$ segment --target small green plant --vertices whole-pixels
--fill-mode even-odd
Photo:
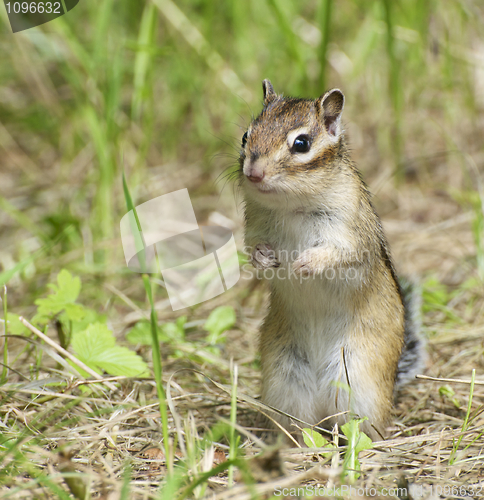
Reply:
[[[148,367],[142,358],[128,348],[117,345],[115,338],[111,330],[104,323],[93,323],[84,331],[77,333],[73,336],[71,345],[78,358],[88,366],[99,373],[104,371],[112,375],[118,375],[144,377],[149,375]],[[69,363],[81,372],[83,371],[71,362]]]
[[[56,277],[56,282],[47,285],[52,291],[47,297],[36,300],[37,312],[32,321],[37,324],[45,325],[55,320],[58,324],[59,339],[62,347],[66,348],[70,346],[80,360],[98,373],[106,372],[111,375],[138,376],[148,376],[148,367],[142,358],[128,348],[117,345],[113,333],[105,323],[105,317],[82,305],[77,302],[81,289],[81,279],[63,268]],[[9,315],[9,325],[12,331],[24,332],[26,330],[15,315]],[[70,364],[84,376],[88,375],[69,360]]]
[[[186,357],[187,353],[209,362],[213,362],[214,356],[219,354],[222,346],[225,342],[225,338],[224,333],[232,327],[236,321],[236,316],[233,307],[227,306],[222,306],[214,309],[210,314],[202,328],[209,333],[203,341],[195,340],[186,341],[187,316],[179,316],[174,322],[167,322],[157,327],[157,340],[165,346],[170,346],[173,350],[171,355],[176,358],[181,358]],[[127,333],[126,337],[129,342],[135,345],[151,345],[152,337],[151,324],[145,320],[141,320]]]
[[[357,471],[361,470],[361,465],[358,458],[359,453],[372,448],[373,444],[372,440],[364,432],[360,431],[360,424],[367,419],[366,417],[361,419],[352,419],[341,427],[341,430],[348,440],[348,444],[344,456],[343,465],[342,480],[346,479],[351,483],[355,481],[360,475]],[[336,448],[334,444],[330,442],[317,431],[310,428],[303,428],[303,439],[306,446],[318,448]],[[329,458],[334,452],[321,453],[325,458]]]
[[[460,290],[455,290],[451,291],[446,285],[442,283],[434,276],[430,276],[423,284],[422,288],[423,304],[423,312],[425,313],[439,311],[445,315],[447,319],[455,323],[462,323],[463,320],[448,306],[448,303],[460,293]]]
[[[361,470],[361,465],[358,457],[359,453],[372,448],[373,444],[372,440],[364,432],[360,431],[360,424],[367,419],[366,417],[361,419],[352,419],[341,427],[342,432],[348,438],[348,443],[343,462],[343,470],[342,477],[347,478],[349,482],[353,482],[361,476],[357,471]]]
[[[309,428],[302,428],[304,442],[308,448],[337,448],[334,444],[330,442],[317,431],[313,429]],[[321,456],[325,458],[330,458],[333,454],[333,452],[322,452]]]
[[[185,330],[184,326],[187,320],[187,316],[181,316],[174,322],[167,322],[157,328],[157,337],[159,342],[177,345],[185,342]],[[129,342],[133,344],[146,345],[151,345],[151,324],[146,320],[141,320],[135,324],[133,328],[127,333],[126,337]]]
[[[323,437],[320,433],[313,429],[309,428],[302,428],[303,435],[303,439],[306,446],[310,448],[314,447],[315,448],[319,448],[326,447],[329,443],[329,441]]]
[[[210,333],[207,337],[207,341],[211,346],[221,342],[225,342],[225,338],[221,336],[234,325],[236,321],[236,316],[233,307],[227,306],[222,306],[216,308],[212,311],[204,325],[204,329]]]
[[[444,398],[446,398],[451,401],[453,405],[457,408],[460,408],[460,403],[456,397],[454,397],[455,395],[455,391],[448,385],[444,385],[439,388],[439,395]]]
[[[452,451],[449,458],[449,464],[452,465],[457,462],[457,454],[464,435],[473,419],[470,414],[471,414],[472,403],[474,392],[475,379],[476,375],[476,371],[474,368],[472,371],[470,388],[469,391],[469,398],[467,410],[461,430],[461,434],[456,442],[454,439],[453,444]]]
[[[166,347],[168,346],[173,347],[172,357],[177,358],[182,358],[186,356],[186,351],[190,352],[193,343],[185,341],[185,324],[187,320],[187,316],[181,316],[174,322],[168,322],[158,326],[156,330],[157,337],[159,344],[160,342]],[[143,320],[135,324],[133,328],[127,333],[126,337],[129,342],[135,345],[140,345],[149,346],[152,342],[152,327],[150,322]]]
[[[51,283],[46,286],[53,291],[45,298],[36,299],[37,312],[32,321],[37,324],[45,325],[55,318],[63,327],[58,329],[59,339],[62,347],[67,348],[70,343],[73,327],[74,324],[82,320],[86,316],[86,311],[81,304],[76,303],[78,297],[81,289],[81,281],[79,277],[71,275],[68,270],[62,269],[57,276],[57,284]]]

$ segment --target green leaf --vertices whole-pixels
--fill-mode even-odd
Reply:
[[[441,397],[445,397],[449,399],[456,407],[456,408],[460,408],[460,404],[457,398],[453,397],[455,396],[455,391],[448,385],[444,385],[439,388],[439,394]]]
[[[103,354],[102,359],[98,359],[97,363],[103,370],[112,375],[121,375],[129,377],[145,377],[149,376],[149,373],[147,365],[142,358],[128,348],[116,345]]]
[[[72,276],[69,271],[63,269],[58,273],[57,279],[58,287],[51,285],[52,288],[56,291],[59,298],[65,302],[69,302],[72,303],[76,301],[79,295],[81,288],[81,282],[80,278],[76,276]]]
[[[30,331],[19,321],[19,316],[8,311],[8,318],[7,333],[14,335],[24,335]],[[2,321],[3,324],[3,320]]]
[[[356,453],[360,453],[362,451],[371,449],[373,447],[373,443],[370,437],[363,432],[360,432],[359,436],[355,449]]]
[[[68,270],[62,269],[57,277],[57,285],[53,284],[47,286],[54,291],[45,298],[36,299],[35,303],[38,307],[37,313],[34,318],[35,322],[45,323],[60,312],[65,311],[67,318],[72,321],[79,321],[84,317],[85,311],[82,305],[75,303],[79,295],[81,287],[81,281],[79,277],[71,275]]]
[[[181,316],[174,322],[167,322],[160,326],[158,332],[158,337],[159,341],[171,344],[177,344],[184,343],[185,339],[185,331],[184,326],[187,320],[187,316]],[[145,320],[141,320],[130,330],[126,337],[129,342],[136,345],[151,345],[151,325],[149,321]]]
[[[308,448],[319,448],[326,447],[329,443],[320,433],[313,429],[307,428],[303,428],[303,438],[304,442]]]
[[[353,448],[357,453],[364,450],[371,449],[373,445],[372,440],[363,432],[359,430],[359,425],[364,421],[368,419],[366,417],[361,419],[353,419],[348,422],[341,427],[343,434],[347,437]]]
[[[175,323],[169,322],[164,324],[160,326],[161,332],[159,337],[161,342],[162,341],[174,343],[179,343],[184,342],[185,338],[185,331],[184,326],[188,317],[182,316],[177,319]]]
[[[444,397],[445,396],[451,398],[455,396],[455,391],[448,385],[444,385],[439,388],[439,395]]]
[[[353,469],[346,474],[351,482],[359,477],[359,474],[353,471],[361,470],[361,466],[357,455],[364,450],[371,449],[373,445],[372,441],[365,433],[360,431],[359,428],[360,424],[367,419],[366,417],[362,419],[352,419],[341,427],[342,432],[348,439],[348,445],[343,464],[343,469]]]
[[[181,316],[177,318],[176,323],[177,326],[183,333],[184,336],[184,325],[186,324],[187,320],[187,316]]]
[[[108,349],[115,345],[115,339],[111,331],[106,325],[99,323],[94,323],[82,332],[78,332],[72,342],[72,346],[79,356],[81,356],[86,359],[95,359],[102,354],[104,350]]]
[[[66,320],[72,320],[72,336],[87,329],[91,324],[96,323],[103,323],[105,324],[107,320],[107,316],[103,314],[99,314],[97,311],[88,308],[84,308],[82,318],[78,320],[74,320],[68,315],[60,314],[59,318],[61,322],[65,323]]]
[[[236,321],[236,316],[233,307],[227,306],[220,306],[212,311],[204,325],[204,329],[208,331],[209,335],[207,340],[210,344],[214,344],[220,341],[220,335],[234,325]]]
[[[152,338],[151,335],[151,326],[150,322],[146,320],[143,320],[136,323],[132,329],[127,333],[126,337],[128,341],[132,344],[137,345],[151,345]]]
[[[79,359],[91,368],[97,371],[102,370],[111,375],[138,376],[144,376],[148,375],[148,371],[146,363],[135,353],[127,348],[116,345],[115,337],[106,325],[101,323],[94,323],[87,328],[84,332],[78,332],[72,339],[72,347]]]

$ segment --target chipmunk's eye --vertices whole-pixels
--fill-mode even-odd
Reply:
[[[247,132],[245,132],[242,138],[242,148],[245,148],[247,142],[247,138],[248,136]]]
[[[311,144],[310,143],[310,139],[308,135],[298,135],[294,141],[292,150],[297,153],[305,153],[309,151],[310,149]]]

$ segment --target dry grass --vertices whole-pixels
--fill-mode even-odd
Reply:
[[[484,297],[480,286],[463,292],[447,307],[463,321],[453,322],[443,311],[429,311],[424,316],[424,330],[429,337],[427,376],[467,380],[465,383],[419,379],[401,392],[395,407],[395,422],[386,441],[379,442],[361,457],[362,475],[354,487],[383,489],[405,484],[401,478],[407,477],[412,498],[428,498],[442,487],[443,497],[460,498],[463,491],[484,487],[484,415],[482,403],[484,396],[483,361]],[[130,498],[159,498],[158,487],[167,473],[163,453],[157,446],[161,438],[157,405],[144,403],[157,397],[153,383],[145,380],[113,380],[118,389],[114,392],[98,384],[90,386],[94,392],[83,396],[80,384],[48,362],[49,349],[45,348],[44,361],[35,381],[27,382],[13,374],[1,391],[9,397],[1,406],[2,421],[13,421],[27,432],[21,449],[28,448],[30,460],[48,473],[53,482],[62,483],[59,472],[77,471],[76,481],[100,493],[102,498],[120,498],[126,463],[130,464]],[[194,495],[220,499],[266,498],[277,488],[305,485],[319,486],[338,484],[343,456],[332,461],[313,450],[279,448],[276,452],[268,450],[257,438],[257,405],[250,399],[257,395],[259,372],[253,367],[256,356],[256,331],[266,306],[260,304],[266,292],[259,285],[244,299],[247,283],[240,283],[232,293],[217,299],[221,303],[237,304],[238,328],[230,332],[226,352],[212,363],[198,364],[191,359],[171,360],[167,352],[164,367],[164,381],[170,384],[170,425],[173,437],[179,436],[176,457],[189,468],[191,478],[216,466],[227,451],[226,441],[201,446],[203,436],[221,420],[228,421],[230,410],[230,359],[239,365],[239,391],[238,420],[244,454],[249,458],[261,453],[270,455],[267,460],[249,459],[249,467],[256,482],[252,487],[241,483],[228,490],[226,473],[218,474],[207,480],[204,492],[195,490]],[[419,222],[402,224],[387,217],[384,222],[392,243],[395,257],[404,271],[415,274],[431,271],[443,280],[463,279],[469,275],[464,262],[473,255],[472,239],[467,221],[472,215],[463,211],[436,223]],[[46,489],[23,474],[11,482],[11,492],[16,486],[20,489],[12,498],[44,498]],[[478,375],[473,396],[468,427],[463,429],[468,404],[471,370],[476,368]],[[132,322],[134,313],[127,310],[115,322],[119,331]],[[51,391],[46,383],[65,381],[62,393]],[[439,387],[448,385],[456,392],[452,398],[439,394]],[[158,311],[164,320],[172,319],[163,300]],[[435,256],[432,266],[424,267],[425,255]],[[20,357],[13,367],[20,369],[28,353]],[[202,318],[206,315],[203,306],[195,312]],[[462,488],[457,495],[452,493],[452,487]],[[401,207],[402,214],[413,208]],[[434,200],[428,198],[430,211]],[[447,251],[435,252],[436,246]],[[195,447],[199,454],[194,461]]]

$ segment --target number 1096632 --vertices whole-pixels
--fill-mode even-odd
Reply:
[[[35,13],[59,14],[63,14],[60,2],[37,2],[33,1],[29,2],[25,1],[23,2],[11,2],[5,3],[8,15],[12,13],[18,14],[23,13],[23,14],[30,13],[34,14]]]

